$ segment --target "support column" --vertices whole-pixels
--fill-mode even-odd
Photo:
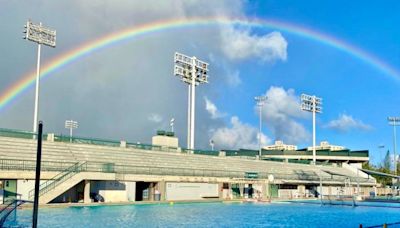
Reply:
[[[219,182],[221,183],[218,183],[218,192],[219,190],[218,195],[219,199],[223,199],[223,191],[224,191],[223,187],[223,183]]]
[[[232,200],[234,197],[233,196],[232,183],[228,183],[228,198]]]
[[[240,183],[239,185],[240,197],[243,198],[244,198],[244,194],[245,184],[244,183]]]
[[[91,203],[90,194],[90,180],[85,180],[84,189],[84,203]]]
[[[265,183],[262,183],[261,194],[261,199],[263,199],[263,200],[267,198],[268,194],[267,196],[267,192],[269,184]]]
[[[161,201],[165,201],[166,199],[166,183],[165,181],[162,181],[158,182],[158,191],[159,191],[161,195],[160,194],[160,199]]]

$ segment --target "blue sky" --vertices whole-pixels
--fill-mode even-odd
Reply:
[[[265,105],[263,112],[264,144],[271,144],[276,138],[303,147],[311,145],[311,114],[302,112],[298,106],[300,93],[314,94],[323,98],[323,113],[317,116],[317,142],[323,140],[355,150],[370,149],[372,162],[377,163],[385,154],[377,149],[380,144],[392,151],[392,129],[387,123],[387,116],[398,116],[400,78],[389,76],[350,54],[318,42],[275,28],[205,27],[174,31],[167,31],[124,43],[92,54],[58,71],[42,82],[41,99],[41,119],[45,121],[46,131],[65,134],[64,120],[71,118],[81,122],[77,134],[84,136],[147,142],[157,129],[168,129],[169,118],[176,117],[176,132],[183,147],[186,141],[186,87],[172,76],[174,50],[196,56],[210,63],[210,84],[198,88],[196,108],[196,144],[198,148],[208,148],[208,140],[213,138],[218,149],[245,147],[254,148],[257,144],[258,118],[253,98],[262,94],[270,95],[270,102]],[[1,57],[0,66],[4,75],[0,78],[0,93],[6,89],[26,73],[34,69],[36,59],[35,46],[20,39],[23,24],[30,18],[57,28],[57,49],[44,48],[42,59],[43,63],[83,43],[125,28],[157,21],[178,18],[189,18],[197,16],[279,20],[324,33],[353,45],[375,56],[395,68],[400,70],[400,33],[398,29],[400,4],[396,1],[338,1],[214,1],[210,2],[194,1],[158,1],[134,2],[121,0],[116,2],[106,0],[94,2],[42,0],[32,5],[1,0],[0,19],[4,34],[0,39],[0,52],[8,54]],[[33,90],[29,90],[14,101],[10,107],[0,111],[0,127],[30,130],[32,125],[33,101]],[[241,49],[235,42],[241,39],[249,42],[247,48]]]

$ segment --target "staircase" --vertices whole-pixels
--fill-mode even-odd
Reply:
[[[78,163],[78,162],[58,174],[51,179],[39,185],[39,204],[46,204],[83,180],[83,176],[79,175],[82,171],[87,171],[87,162]],[[29,199],[33,201],[35,191],[33,188],[29,193]]]

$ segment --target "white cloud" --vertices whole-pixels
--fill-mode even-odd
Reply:
[[[327,128],[342,132],[347,132],[353,129],[356,129],[366,131],[370,130],[373,128],[369,125],[364,123],[360,120],[356,119],[349,115],[345,114],[340,114],[338,118],[329,122],[329,123],[324,126]]]
[[[241,84],[240,73],[238,70],[233,71],[235,72],[228,72],[227,81],[230,86],[235,87]]]
[[[233,60],[241,60],[254,57],[263,60],[261,61],[269,62],[277,60],[281,60],[285,61],[287,58],[287,42],[283,36],[278,32],[272,32],[268,34],[261,36],[251,34],[251,31],[248,29],[237,28],[230,26],[226,28],[221,30],[221,44],[222,50],[227,57]]]
[[[205,103],[205,108],[210,115],[212,119],[215,119],[223,117],[227,114],[223,113],[221,113],[218,109],[215,104],[206,97],[204,97]]]
[[[241,148],[258,149],[258,129],[248,124],[241,122],[237,116],[233,116],[231,119],[231,127],[222,127],[217,129],[212,132],[212,139],[214,140],[215,144],[218,148],[229,149],[237,149]],[[261,141],[262,145],[269,144],[271,141],[266,135],[262,134],[261,137]]]
[[[263,107],[263,113],[264,123],[272,132],[276,140],[282,140],[287,143],[297,144],[298,143],[302,143],[309,139],[309,134],[302,124],[297,121],[297,119],[303,119],[307,117],[306,113],[302,112],[300,108],[300,101],[299,97],[295,95],[295,91],[291,89],[286,90],[280,87],[275,87],[271,86],[268,90],[265,95],[269,98],[268,99]],[[255,108],[258,109],[257,105]]]
[[[156,113],[152,113],[148,116],[148,120],[155,123],[160,123],[163,119],[164,118],[160,115]]]

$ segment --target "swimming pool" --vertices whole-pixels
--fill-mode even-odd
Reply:
[[[268,227],[358,227],[360,223],[366,226],[400,221],[400,209],[396,208],[357,207],[341,206],[336,206],[296,203],[280,203],[264,204],[242,203],[190,203],[169,205],[168,204],[152,205],[99,206],[85,207],[49,208],[40,209],[38,227]],[[30,224],[32,211],[28,209],[18,210],[17,225]]]

